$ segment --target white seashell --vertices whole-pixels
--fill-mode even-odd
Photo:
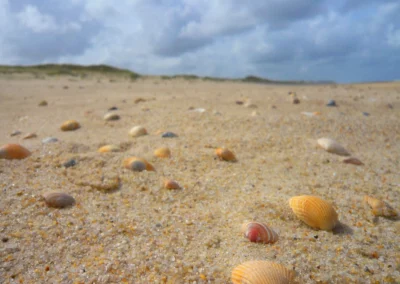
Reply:
[[[112,121],[119,120],[120,118],[120,117],[117,113],[113,112],[108,112],[110,113],[106,113],[103,118],[104,120],[108,121]]]
[[[321,138],[317,140],[318,145],[325,150],[330,153],[333,153],[342,156],[349,156],[350,154],[346,149],[334,140],[333,140],[329,138]]]
[[[136,126],[130,129],[129,134],[133,137],[137,137],[145,135],[147,135],[147,130],[142,126]]]

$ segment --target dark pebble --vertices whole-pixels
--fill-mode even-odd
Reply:
[[[371,115],[367,112],[363,112],[363,115],[365,116],[369,116]]]
[[[76,160],[72,159],[68,161],[64,163],[63,162],[63,167],[67,168],[72,167],[76,165]]]
[[[337,106],[335,100],[330,100],[326,105],[326,106],[331,107],[336,107]]]
[[[165,132],[162,134],[162,138],[171,138],[178,137],[178,135],[172,132]]]
[[[118,108],[114,106],[110,108],[109,107],[108,111],[118,110]]]

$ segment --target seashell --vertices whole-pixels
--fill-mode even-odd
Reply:
[[[164,132],[161,137],[164,138],[173,138],[178,137],[178,135],[172,132]]]
[[[11,137],[14,136],[20,135],[22,132],[18,130],[14,131],[10,134]]]
[[[395,209],[385,202],[380,200],[366,195],[364,198],[364,202],[365,202],[372,208],[372,212],[375,216],[392,217],[396,217],[398,214]]]
[[[57,192],[51,191],[53,192],[48,192],[43,194],[43,196],[47,205],[47,206],[57,208],[62,208],[70,206],[74,204],[75,203],[75,199],[71,196],[65,193]]]
[[[241,264],[236,267],[232,270],[231,277],[231,281],[235,284],[288,284],[293,283],[295,275],[293,271],[288,269],[284,266],[275,262],[255,260],[256,261],[248,261]]]
[[[106,113],[103,118],[104,120],[108,121],[112,121],[119,120],[120,118],[120,117],[117,113],[111,112],[110,113]]]
[[[36,138],[37,136],[37,134],[35,133],[29,133],[23,137],[23,139],[27,139]]]
[[[77,121],[73,120],[69,120],[65,121],[60,127],[62,131],[72,131],[77,129],[80,128],[80,124]]]
[[[18,144],[6,144],[0,148],[0,159],[23,159],[31,155],[31,152],[22,146]]]
[[[75,159],[71,159],[62,164],[63,167],[67,168],[75,166],[77,163]]]
[[[142,126],[136,126],[130,129],[129,134],[133,137],[137,137],[141,136],[146,135],[148,134],[146,129]]]
[[[116,152],[122,151],[120,147],[116,145],[110,144],[111,145],[106,145],[101,147],[97,150],[99,153]]]
[[[351,158],[347,158],[343,160],[344,163],[356,165],[364,165],[360,160],[354,157],[349,157]]]
[[[140,98],[135,99],[134,102],[136,104],[140,103],[141,102],[145,102],[146,100],[142,98],[138,97]]]
[[[225,148],[217,148],[215,152],[218,157],[222,160],[229,161],[236,161],[236,158],[234,154],[229,150]]]
[[[243,231],[245,237],[249,239],[252,242],[259,242],[267,244],[268,243],[275,243],[278,239],[278,234],[266,225],[268,224],[256,222],[249,222],[242,225],[242,233]]]
[[[164,187],[167,189],[180,189],[181,187],[176,181],[168,179],[164,181]]]
[[[293,197],[289,200],[289,204],[292,210],[298,218],[304,222],[308,225],[314,228],[319,229],[330,231],[335,227],[338,222],[338,215],[333,207],[330,203],[315,196],[310,196],[305,195]]]
[[[44,144],[53,143],[58,142],[58,139],[54,137],[47,137],[43,139],[42,142]]]
[[[327,104],[326,105],[326,106],[331,107],[336,107],[337,105],[335,100],[329,100]]]
[[[46,100],[42,100],[38,105],[39,106],[47,106],[48,104]]]
[[[325,150],[330,153],[333,153],[342,156],[349,156],[350,154],[345,148],[335,141],[329,138],[321,138],[317,140],[318,145]]]
[[[167,158],[171,157],[171,152],[169,148],[165,147],[163,147],[156,149],[154,152],[154,156],[161,158]]]
[[[131,157],[124,160],[123,164],[125,168],[136,171],[143,171],[144,169],[148,171],[155,171],[155,169],[148,161],[143,158],[135,157]],[[140,169],[142,168],[142,164],[146,165],[145,166],[145,168],[141,170]]]
[[[119,109],[115,106],[111,107],[107,110],[110,111],[112,111],[117,110]]]

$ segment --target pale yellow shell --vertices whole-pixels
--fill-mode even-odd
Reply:
[[[145,135],[147,135],[147,130],[142,126],[136,126],[132,128],[131,128],[129,132],[129,134],[133,137],[137,137]]]
[[[6,144],[0,148],[0,159],[23,159],[31,155],[31,152],[22,146],[18,144]]]
[[[168,179],[164,181],[164,187],[167,189],[179,189],[182,187],[174,180]]]
[[[155,169],[152,164],[149,163],[146,159],[138,157],[132,157],[125,159],[123,162],[124,167],[128,169],[132,169],[132,163],[136,162],[134,161],[139,161],[144,163],[147,171],[155,171]]]
[[[120,147],[116,145],[110,144],[111,145],[106,145],[99,148],[98,151],[100,153],[114,152],[118,152],[121,151]]]
[[[274,243],[279,240],[277,239],[279,238],[277,233],[268,226],[267,224],[258,222],[249,222],[243,224],[241,229],[243,234],[247,238],[252,242],[259,242],[267,244],[268,243]]]
[[[73,120],[69,120],[65,121],[60,127],[62,131],[72,131],[77,129],[80,128],[80,124],[77,121]]]
[[[297,217],[308,225],[314,228],[319,229],[330,231],[337,225],[338,221],[338,215],[332,205],[328,202],[318,197],[314,196],[305,196],[299,196],[293,197],[289,200],[289,204],[291,208]]]
[[[325,150],[330,153],[333,153],[342,156],[349,156],[350,154],[346,149],[337,142],[335,140],[328,138],[321,138],[317,140],[318,145]]]
[[[171,152],[169,148],[165,147],[163,147],[156,149],[154,152],[154,156],[161,158],[167,158],[171,157]]]
[[[385,202],[375,198],[368,196],[364,196],[364,201],[372,208],[372,212],[375,216],[392,217],[396,217],[398,214],[395,209]]]
[[[241,264],[234,268],[231,274],[231,281],[235,284],[288,284],[293,283],[294,279],[294,272],[288,269],[284,266],[280,264],[269,261],[264,261],[257,260],[253,261],[248,261]]]
[[[117,113],[113,112],[109,112],[111,113],[106,113],[103,118],[104,120],[109,121],[119,120],[120,118],[120,117]]]
[[[65,193],[57,192],[48,192],[43,194],[46,204],[50,207],[58,208],[62,208],[70,206],[74,204],[75,203],[75,199],[71,196]]]
[[[236,158],[234,154],[229,149],[223,148],[217,148],[215,152],[218,157],[222,160],[229,161],[236,161]]]

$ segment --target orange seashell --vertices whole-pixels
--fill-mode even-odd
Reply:
[[[222,160],[229,161],[236,161],[236,158],[234,154],[229,150],[225,148],[217,148],[215,152],[218,157]]]
[[[6,144],[0,148],[0,159],[23,159],[31,155],[31,152],[22,146],[18,144]]]
[[[249,239],[252,242],[259,242],[267,244],[268,243],[275,243],[278,239],[278,234],[266,225],[268,224],[256,222],[249,222],[242,225],[242,233],[243,231],[245,237]]]
[[[342,156],[349,156],[350,154],[346,149],[337,142],[332,139],[328,138],[321,138],[317,140],[318,145],[325,150],[330,153],[333,153]]]
[[[99,148],[98,151],[100,153],[114,152],[118,152],[122,150],[120,148],[119,146],[110,144],[111,145],[106,145]]]
[[[331,230],[335,227],[338,222],[338,215],[330,203],[315,196],[299,196],[293,197],[289,200],[289,204],[291,208],[297,217],[308,225],[314,228],[318,229],[327,230]]]
[[[77,121],[73,120],[69,120],[65,121],[61,126],[60,129],[63,131],[72,131],[80,128],[80,124]]]
[[[280,264],[269,261],[261,261],[258,260],[254,261],[248,261],[241,264],[236,267],[232,270],[231,277],[231,281],[235,284],[287,284],[294,283],[294,277],[295,275],[293,271],[288,269],[284,266]]]
[[[52,191],[54,192],[48,192],[43,194],[46,204],[50,207],[58,208],[62,208],[70,206],[74,204],[75,203],[75,199],[71,196],[65,193],[57,192]]]
[[[351,158],[347,158],[342,161],[347,164],[360,165],[364,165],[360,160],[354,157],[349,157]]]
[[[363,200],[372,208],[372,212],[375,216],[392,217],[396,217],[398,214],[395,209],[385,202],[380,200],[366,195]]]
[[[155,169],[146,159],[137,157],[132,157],[125,159],[123,163],[124,167],[131,170],[139,171],[141,170],[134,170],[137,169],[135,168],[140,169],[140,163],[142,163],[145,165],[145,170],[150,171],[155,171]],[[135,163],[135,162],[139,162],[139,163]]]
[[[167,189],[180,189],[181,187],[175,180],[171,180],[169,179],[164,181],[164,187]]]
[[[163,147],[156,149],[154,152],[154,156],[161,158],[167,158],[171,157],[171,152],[169,148],[165,147]]]

